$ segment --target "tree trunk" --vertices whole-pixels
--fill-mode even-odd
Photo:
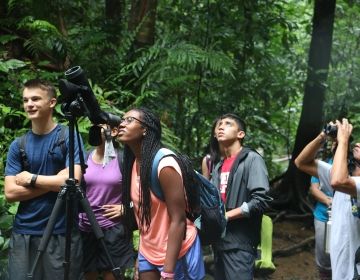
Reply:
[[[7,14],[7,6],[5,1],[0,1],[0,16],[3,18],[5,18],[6,12]],[[2,32],[1,29],[0,32]]]
[[[106,0],[105,3],[105,13],[106,21],[108,29],[112,35],[109,39],[114,43],[118,43],[117,42],[121,37],[123,26],[123,21],[125,9],[125,1],[123,0]]]
[[[136,37],[135,47],[140,47],[148,45],[152,45],[154,43],[155,33],[156,12],[157,4],[157,0],[133,0],[131,6],[130,18],[129,25],[129,30],[134,30],[138,29]]]
[[[305,211],[304,206],[306,194],[310,183],[309,176],[299,171],[294,164],[294,160],[304,147],[319,133],[323,123],[323,106],[326,88],[324,85],[327,79],[331,52],[335,8],[336,0],[316,0],[314,5],[313,26],[309,55],[307,79],[305,83],[305,89],[301,116],[297,131],[296,138],[291,160],[283,180],[279,187],[279,191],[288,193],[287,200],[291,205],[300,210]]]
[[[125,8],[125,4],[124,0],[106,0],[105,3],[105,15],[107,20],[115,21],[117,22],[121,22],[121,20],[123,17],[124,10]]]

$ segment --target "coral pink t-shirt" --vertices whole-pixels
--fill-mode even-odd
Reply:
[[[155,265],[164,265],[166,253],[170,220],[165,202],[164,202],[159,199],[151,192],[151,223],[147,232],[145,227],[142,231],[140,228],[138,213],[140,194],[140,178],[137,173],[136,168],[136,162],[134,162],[131,181],[131,198],[133,202],[136,219],[141,233],[140,238],[139,251],[149,262]],[[191,221],[187,219],[187,223],[186,236],[182,243],[179,255],[179,259],[184,256],[195,240],[197,235],[197,229]],[[168,166],[173,168],[181,175],[181,171],[179,166],[175,159],[171,157],[165,157],[160,162],[158,168],[158,176],[163,167],[168,167]]]

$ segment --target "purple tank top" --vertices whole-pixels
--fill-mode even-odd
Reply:
[[[100,164],[95,163],[92,159],[93,151],[89,157],[87,163],[88,167],[84,176],[86,183],[86,196],[95,215],[97,221],[101,228],[109,228],[121,222],[120,219],[115,220],[111,220],[103,216],[103,211],[101,207],[106,204],[121,204],[122,202],[121,196],[122,180],[122,175],[120,171],[117,158],[115,158],[104,167]],[[91,226],[86,214],[87,213],[79,213],[79,226],[81,231],[92,231]]]

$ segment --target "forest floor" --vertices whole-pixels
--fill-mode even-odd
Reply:
[[[273,226],[273,252],[281,250],[283,254],[275,254],[273,261],[276,267],[275,271],[271,273],[265,273],[257,272],[254,280],[308,280],[319,279],[314,257],[314,242],[311,238],[314,236],[313,217],[309,217],[305,219],[291,220],[278,220]],[[290,253],[284,253],[284,249],[299,246],[299,248],[292,249]],[[211,280],[211,275],[205,278]],[[303,243],[307,243],[305,245],[301,246],[298,245]]]
[[[316,267],[314,255],[314,241],[308,243],[300,248],[293,250],[293,252],[285,256],[275,256],[273,259],[276,269],[274,273],[263,276],[258,275],[255,279],[273,279],[296,280],[307,280],[318,279],[317,269]],[[305,220],[298,221],[290,220],[284,220],[276,222],[273,226],[273,252],[293,246],[295,246],[304,241],[314,236],[313,218],[308,218]]]

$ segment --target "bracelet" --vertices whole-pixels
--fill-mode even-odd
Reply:
[[[30,186],[31,188],[35,188],[35,184],[38,176],[37,174],[33,174],[31,179]]]
[[[160,276],[164,279],[174,279],[175,275],[175,273],[171,272],[167,272],[161,271]]]

